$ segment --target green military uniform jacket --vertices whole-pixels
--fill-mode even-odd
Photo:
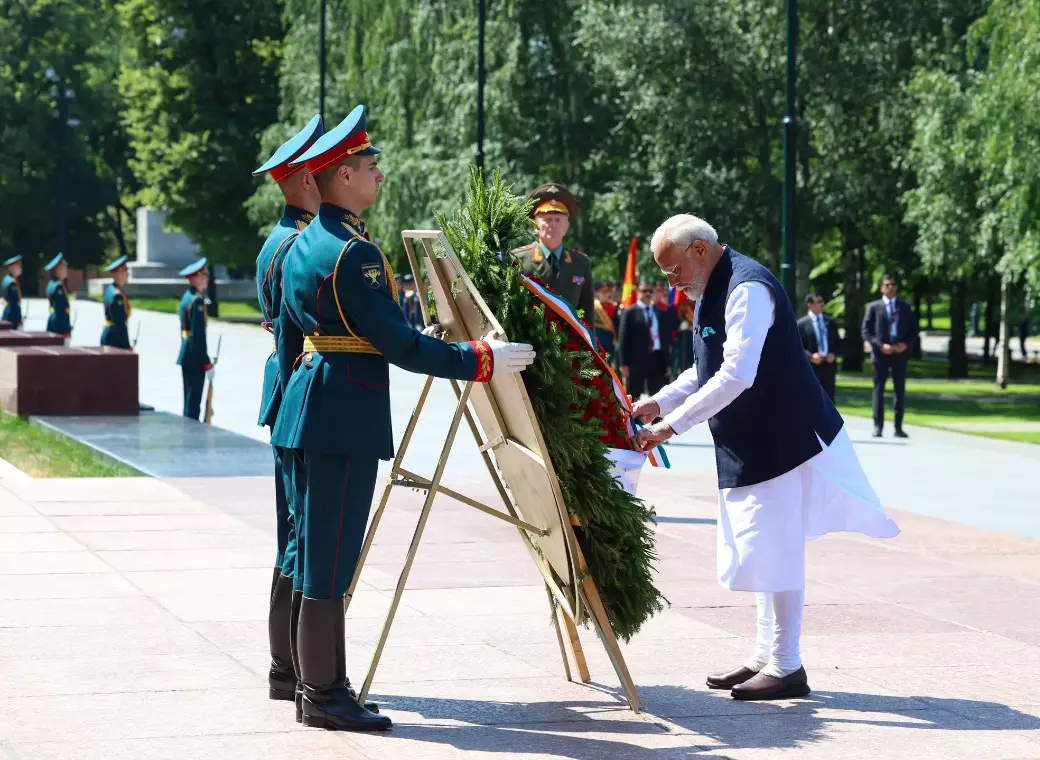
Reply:
[[[58,277],[52,277],[46,289],[46,295],[50,304],[50,311],[46,326],[46,331],[67,336],[71,335],[70,312],[70,304],[64,283]]]
[[[177,364],[189,370],[204,372],[213,366],[208,355],[206,332],[207,319],[205,305],[205,297],[193,287],[189,287],[181,300],[179,307],[179,318],[181,329],[181,344]]]
[[[112,282],[105,287],[103,299],[105,322],[100,342],[102,346],[109,346],[128,350],[131,348],[128,332],[128,322],[131,312],[130,300],[122,290]]]
[[[283,390],[279,375],[277,344],[279,339],[290,339],[291,346],[287,346],[286,355],[297,357],[302,351],[302,334],[295,330],[291,336],[281,335],[276,331],[277,319],[281,311],[282,301],[282,273],[285,256],[299,234],[313,218],[313,214],[294,206],[286,206],[281,217],[263,245],[256,262],[257,271],[256,276],[258,301],[264,317],[263,327],[274,334],[275,346],[265,365],[258,426],[273,426],[279,409]]]
[[[7,274],[3,279],[1,288],[5,304],[1,318],[5,321],[11,322],[15,328],[21,327],[23,320],[21,305],[21,292],[19,284],[16,278],[12,274]]]
[[[488,381],[493,371],[493,357],[487,343],[446,343],[423,334],[409,325],[400,306],[393,272],[382,251],[368,240],[362,220],[350,211],[324,203],[316,219],[301,233],[285,257],[283,272],[283,302],[279,331],[295,330],[312,340],[335,338],[347,351],[309,350],[301,357],[282,356],[283,349],[279,341],[279,366],[287,376],[280,408],[272,434],[272,445],[342,456],[374,457],[389,460],[394,454],[390,407],[389,367],[391,363],[412,372],[462,380]]]
[[[594,298],[591,261],[585,254],[569,248],[563,247],[554,268],[553,255],[539,241],[514,251],[514,255],[521,261],[523,273],[543,280],[549,287],[568,301],[575,308],[586,323],[593,324],[594,318]]]

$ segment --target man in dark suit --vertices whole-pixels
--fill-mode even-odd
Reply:
[[[897,297],[898,283],[894,277],[885,274],[881,282],[882,298],[869,304],[862,325],[862,339],[871,345],[873,373],[873,399],[874,437],[881,437],[884,423],[884,390],[890,371],[893,379],[894,398],[895,437],[908,438],[902,427],[905,403],[905,384],[911,348],[919,336],[917,322],[909,303]]]
[[[639,301],[624,310],[621,316],[618,343],[619,364],[626,383],[626,392],[635,400],[645,391],[652,396],[664,386],[666,379],[668,337],[663,333],[667,326],[666,314],[654,306],[654,289],[652,284],[642,283],[639,290]]]
[[[826,303],[822,296],[810,293],[806,298],[808,313],[797,322],[803,348],[817,378],[829,398],[834,402],[837,369],[836,356],[841,347],[836,321],[824,313]]]

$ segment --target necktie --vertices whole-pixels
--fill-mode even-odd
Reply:
[[[825,321],[822,315],[817,315],[817,327],[819,335],[819,341],[820,353],[825,356],[829,354],[829,350],[828,339]]]
[[[894,299],[889,301],[888,306],[888,314],[890,322],[890,339],[894,340],[897,335],[897,316]]]

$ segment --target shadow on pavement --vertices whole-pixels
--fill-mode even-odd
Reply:
[[[737,703],[724,696],[675,686],[648,686],[640,688],[645,710],[643,716],[628,714],[619,691],[605,688],[619,699],[616,705],[600,701],[577,701],[534,704],[412,697],[379,696],[386,712],[404,711],[418,714],[431,723],[407,723],[402,716],[388,737],[450,746],[458,750],[502,753],[582,760],[668,760],[697,757],[710,750],[713,758],[724,758],[727,749],[791,749],[825,740],[828,726],[856,724],[865,726],[948,731],[1040,730],[1040,718],[991,702],[822,691],[802,700],[777,703]],[[464,721],[469,725],[444,725],[443,721]]]

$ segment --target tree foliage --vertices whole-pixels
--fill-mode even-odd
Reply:
[[[278,118],[278,74],[283,28],[280,2],[168,0],[126,0],[117,4],[126,46],[119,81],[127,105],[122,115],[135,154],[129,164],[142,184],[141,203],[167,210],[171,223],[187,232],[217,263],[244,264],[254,259],[261,241],[243,206],[259,184],[251,176],[259,152],[259,133]]]

